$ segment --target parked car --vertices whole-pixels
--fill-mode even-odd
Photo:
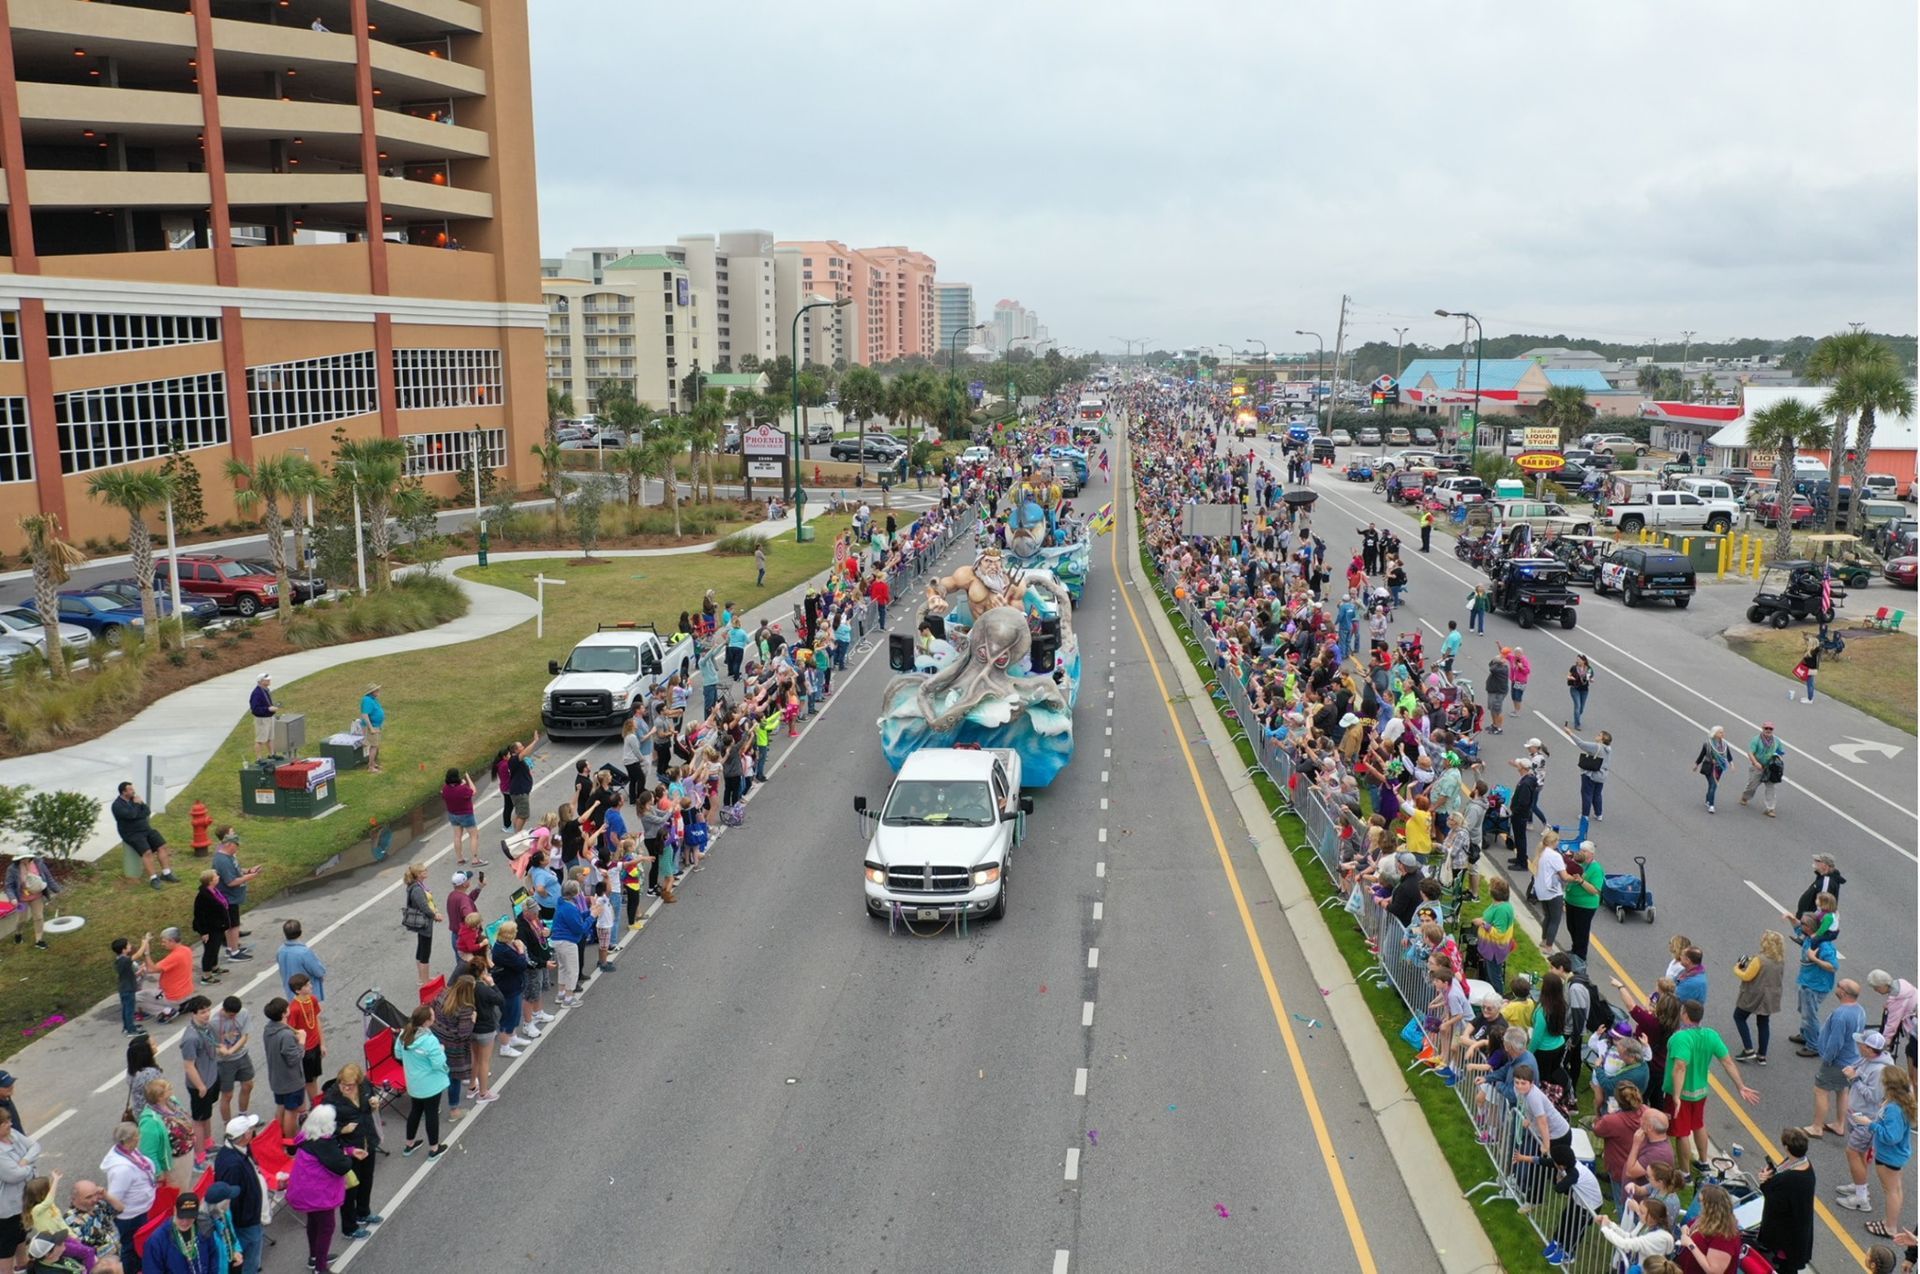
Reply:
[[[1348,446],[1353,445],[1354,439],[1346,429],[1334,429],[1331,433],[1331,439],[1336,446]]]
[[[293,569],[290,563],[289,580],[292,591],[292,600],[295,605],[302,605],[313,598],[325,596],[329,589],[323,577],[305,574]],[[271,579],[277,578],[271,562],[266,559],[240,559],[242,563],[250,569]]]
[[[1467,455],[1461,452],[1436,452],[1431,458],[1432,467],[1443,472],[1463,473],[1467,470],[1469,462]]]
[[[1752,469],[1741,467],[1721,468],[1712,476],[1727,483],[1738,494],[1744,494],[1747,487],[1756,478]]]
[[[138,600],[130,604],[119,599],[90,591],[66,591],[58,595],[59,617],[63,624],[72,624],[116,647],[121,643],[129,629],[139,630],[145,626],[142,611]]]
[[[1765,527],[1777,527],[1783,515],[1782,497],[1777,489],[1764,495],[1755,503],[1749,506],[1749,510]],[[1814,506],[1805,496],[1796,492],[1790,497],[1784,513],[1794,527],[1802,527],[1810,524],[1814,517]]]
[[[186,590],[183,583],[181,607],[186,622],[192,625],[203,625],[218,616],[219,606],[213,599]],[[138,580],[130,578],[121,578],[96,584],[89,590],[131,604],[137,611],[141,604]],[[171,616],[172,608],[170,582],[163,578],[155,589],[158,614],[163,618]]]
[[[1411,445],[1412,439],[1410,432],[1406,427],[1396,426],[1390,428],[1387,433],[1387,440],[1390,445],[1405,447]]]
[[[887,463],[896,462],[906,449],[889,436],[868,434],[859,439],[843,439],[835,441],[829,449],[830,457],[836,460]]]
[[[0,609],[0,637],[11,638],[41,651],[45,650],[45,631],[37,611],[30,604]],[[56,620],[56,627],[62,647],[71,654],[84,654],[93,637],[88,630],[73,623]]]
[[[1920,579],[1920,557],[1908,555],[1892,559],[1885,565],[1884,576],[1888,582],[1898,587],[1915,588]]]
[[[1356,436],[1358,445],[1367,446],[1379,446],[1382,442],[1382,436],[1379,429],[1372,427],[1363,427]]]
[[[1920,520],[1908,517],[1882,525],[1870,528],[1863,538],[1869,547],[1883,557],[1900,556],[1897,550],[1904,540],[1920,531]]]
[[[1582,447],[1568,448],[1562,452],[1563,460],[1569,463],[1575,463],[1590,466],[1595,453],[1591,449]]]
[[[1605,453],[1616,456],[1624,455],[1645,456],[1649,449],[1648,445],[1623,434],[1604,434],[1593,440],[1590,446],[1595,453]]]
[[[1898,480],[1893,475],[1870,473],[1865,476],[1866,495],[1873,498],[1898,500],[1900,496]]]
[[[1439,502],[1450,508],[1456,505],[1478,503],[1490,498],[1491,492],[1482,479],[1474,475],[1443,476],[1435,485],[1432,494]]]
[[[1415,427],[1412,431],[1413,442],[1428,447],[1437,447],[1439,440],[1435,432],[1429,427]]]
[[[1310,441],[1309,446],[1310,459],[1316,463],[1333,461],[1335,457],[1335,444],[1330,437],[1317,436]]]
[[[181,588],[212,598],[223,610],[249,617],[277,605],[277,580],[270,575],[264,577],[237,559],[221,555],[181,554],[178,560]],[[169,559],[162,557],[155,562],[155,586],[162,589],[169,588]]]
[[[0,636],[0,672],[10,670],[15,660],[35,649],[32,645],[9,636]]]

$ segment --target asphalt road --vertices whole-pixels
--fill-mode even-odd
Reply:
[[[1587,653],[1597,669],[1583,731],[1610,730],[1617,749],[1602,821],[1589,830],[1609,871],[1633,870],[1633,856],[1645,855],[1656,903],[1654,923],[1602,915],[1594,928],[1594,979],[1623,975],[1645,991],[1665,969],[1668,937],[1682,931],[1705,950],[1710,977],[1708,1019],[1734,1047],[1732,962],[1755,949],[1764,929],[1786,929],[1780,917],[1812,879],[1811,851],[1831,851],[1849,881],[1841,896],[1843,976],[1861,980],[1875,966],[1912,978],[1916,964],[1916,739],[1830,698],[1788,702],[1791,681],[1746,661],[1701,628],[1694,610],[1732,610],[1704,600],[1686,613],[1655,605],[1633,610],[1583,590],[1577,630],[1521,629],[1508,616],[1489,616],[1486,636],[1467,635],[1459,667],[1478,685],[1499,645],[1521,644],[1534,667],[1523,720],[1509,707],[1507,733],[1481,740],[1490,783],[1515,777],[1506,762],[1532,734],[1544,738],[1553,755],[1542,803],[1549,818],[1571,828],[1579,816],[1576,748],[1556,731],[1571,714],[1563,678],[1577,651]],[[1453,556],[1451,538],[1435,534],[1432,555],[1421,555],[1413,520],[1362,484],[1343,483],[1336,470],[1315,472],[1312,521],[1340,578],[1369,520],[1401,536],[1410,585],[1392,631],[1423,630],[1428,651],[1434,653],[1450,619],[1466,627],[1465,599],[1480,574]],[[1813,1062],[1795,1057],[1785,1037],[1798,1029],[1789,968],[1786,1005],[1776,1019],[1769,1067],[1747,1067],[1744,1078],[1763,1095],[1759,1106],[1734,1113],[1723,1092],[1709,1107],[1709,1127],[1718,1144],[1776,1145],[1782,1127],[1811,1122]],[[1707,729],[1720,724],[1740,749],[1770,719],[1790,752],[1776,820],[1738,804],[1741,769],[1723,779],[1717,816],[1704,809],[1704,782],[1690,767]],[[1819,1228],[1815,1263],[1829,1270],[1855,1258],[1824,1222]],[[1828,1184],[1845,1178],[1844,1158],[1831,1139],[1815,1144],[1814,1165]],[[1868,613],[1893,593],[1877,586],[1855,596],[1846,613]],[[1862,1243],[1864,1214],[1832,1213],[1854,1243]],[[1862,1003],[1877,1024],[1881,997],[1868,993]],[[1715,601],[1737,585],[1712,585]]]
[[[1191,785],[1176,765],[1174,730],[1114,589],[1108,540],[1077,618],[1085,663],[1075,762],[1037,801],[1015,869],[1009,919],[958,935],[911,938],[865,916],[858,881],[862,845],[850,797],[882,795],[890,779],[869,715],[886,670],[852,676],[712,859],[539,1050],[410,1195],[353,1262],[384,1270],[425,1253],[489,1251],[559,1269],[637,1258],[648,1268],[717,1270],[1272,1269],[1279,1253],[1321,1252],[1330,1268],[1353,1268],[1352,1243],[1315,1156],[1306,1112]],[[1296,1026],[1378,1263],[1405,1271],[1437,1267],[1331,1030]],[[1227,833],[1287,1003],[1309,1009],[1319,1002],[1240,828]],[[544,1191],[537,1222],[519,1207],[474,1208],[475,1198],[517,1197],[545,1172],[574,1188]]]

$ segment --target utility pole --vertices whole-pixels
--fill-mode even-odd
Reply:
[[[1686,375],[1689,361],[1691,340],[1695,333],[1693,329],[1682,330],[1683,350],[1681,373],[1683,388],[1683,402],[1690,401],[1691,387]]]
[[[1405,332],[1411,329],[1404,327],[1393,328],[1396,334],[1396,364],[1395,379],[1396,383],[1400,378],[1403,366],[1402,359],[1402,349]]]
[[[1336,336],[1326,415],[1321,431],[1324,435],[1331,432],[1331,418],[1333,410],[1333,400],[1336,395],[1340,364],[1343,351],[1345,317],[1350,297],[1342,294],[1339,317],[1336,327]]]

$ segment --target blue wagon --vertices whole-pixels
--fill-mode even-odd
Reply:
[[[1600,899],[1601,905],[1612,909],[1618,921],[1623,922],[1629,912],[1643,913],[1649,924],[1655,920],[1654,899],[1646,880],[1646,857],[1637,855],[1634,860],[1638,869],[1636,873],[1608,874],[1604,880]]]

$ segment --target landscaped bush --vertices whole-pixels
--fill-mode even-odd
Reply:
[[[735,532],[717,541],[712,551],[716,554],[727,556],[751,556],[761,542],[760,538],[748,531],[743,530]]]
[[[457,584],[443,578],[418,575],[397,579],[391,588],[340,602],[311,603],[296,614],[286,627],[287,641],[302,649],[349,641],[414,632],[442,624],[467,613],[467,597]]]
[[[0,692],[0,734],[16,742],[21,750],[34,751],[52,744],[97,714],[130,705],[138,699],[142,686],[145,649],[131,644],[120,658],[101,661],[96,667],[55,682],[45,676],[45,662],[36,654],[17,658]]]

